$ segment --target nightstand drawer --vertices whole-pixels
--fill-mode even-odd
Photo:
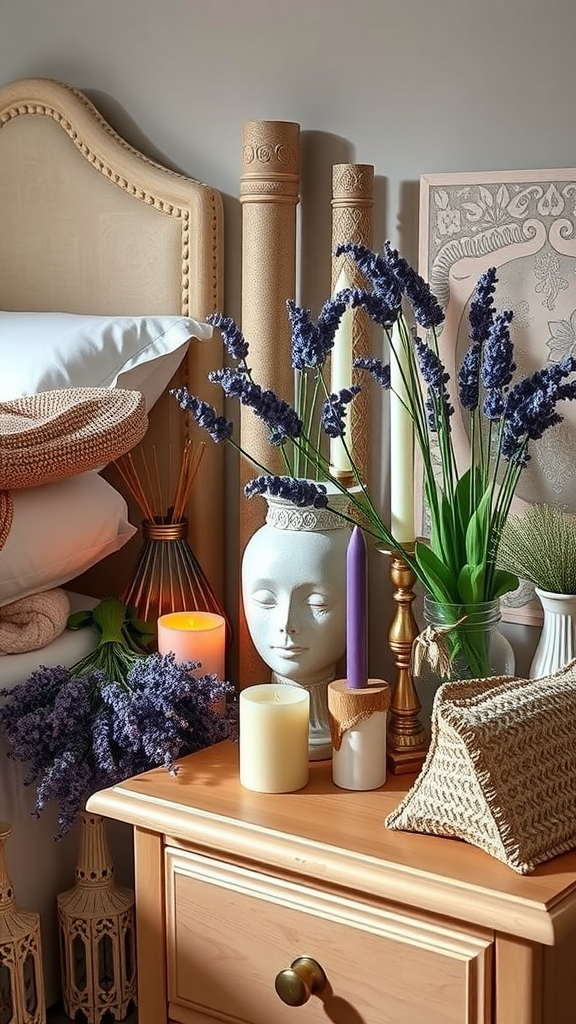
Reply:
[[[168,993],[170,1019],[188,1024],[202,1024],[210,1018],[252,1024],[323,1024],[329,1019],[342,1024],[488,1024],[492,1021],[490,1000],[493,941],[489,932],[459,930],[434,921],[372,905],[169,847],[166,851],[166,890]],[[303,954],[319,962],[327,977],[327,987],[301,1007],[286,1006],[275,991],[275,976]]]

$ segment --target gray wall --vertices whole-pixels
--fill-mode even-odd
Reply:
[[[315,306],[328,294],[330,254],[330,165],[335,162],[355,161],[375,164],[377,242],[389,236],[410,260],[416,258],[418,181],[425,172],[562,167],[575,165],[573,113],[576,90],[576,5],[573,0],[331,0],[13,0],[0,0],[0,81],[32,76],[56,77],[84,90],[113,125],[138,147],[186,173],[210,182],[225,194],[227,226],[227,313],[239,317],[240,217],[238,198],[240,124],[246,119],[295,119],[302,128],[302,223],[301,300]],[[534,630],[512,630],[522,670],[534,641]],[[373,566],[373,590],[386,584],[386,568],[380,561]],[[387,492],[385,470],[377,487],[384,508]],[[236,589],[233,556],[229,587],[230,601]]]

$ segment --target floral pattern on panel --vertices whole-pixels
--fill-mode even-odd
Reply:
[[[554,361],[562,358],[566,355],[571,355],[576,354],[576,308],[572,313],[570,320],[549,321],[548,326],[550,335],[546,343],[549,350],[548,361]]]

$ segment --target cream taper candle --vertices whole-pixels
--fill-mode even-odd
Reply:
[[[337,393],[343,389],[348,389],[352,386],[353,354],[353,313],[351,309],[347,309],[343,314],[335,334],[331,357],[331,393]],[[330,442],[330,460],[333,470],[337,473],[349,473],[351,469],[351,463],[343,444],[341,438],[333,438]],[[352,287],[352,281],[344,265],[340,272],[333,295]],[[350,405],[346,408],[345,423],[345,438],[349,451],[352,451],[352,446],[350,424]]]
[[[296,685],[270,683],[251,686],[240,692],[239,707],[240,784],[248,789],[265,793],[279,793],[296,791],[306,785],[308,778],[309,691]]]
[[[415,537],[414,502],[414,439],[412,418],[406,408],[407,391],[405,381],[409,366],[407,353],[404,349],[397,324],[393,328],[390,349],[390,431],[389,435],[390,451],[390,486],[391,532],[395,540],[403,544],[413,544]]]
[[[215,613],[194,610],[168,613],[159,617],[157,625],[158,633],[158,650],[160,654],[174,653],[178,664],[188,661],[201,662],[200,667],[195,674],[200,675],[215,674],[223,681],[225,670],[225,621],[223,617]]]

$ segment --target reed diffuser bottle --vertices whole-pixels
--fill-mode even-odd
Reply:
[[[166,488],[162,483],[155,446],[148,457],[141,447],[138,458],[130,452],[116,463],[119,473],[143,515],[141,526],[143,541],[132,576],[122,595],[124,603],[135,607],[140,618],[155,627],[159,616],[174,611],[208,611],[223,616],[226,622],[227,645],[232,637],[230,623],[188,540],[188,520],[185,513],[190,493],[198,472],[205,447],[188,440],[185,445],[177,472],[176,486],[173,492],[169,481]]]

